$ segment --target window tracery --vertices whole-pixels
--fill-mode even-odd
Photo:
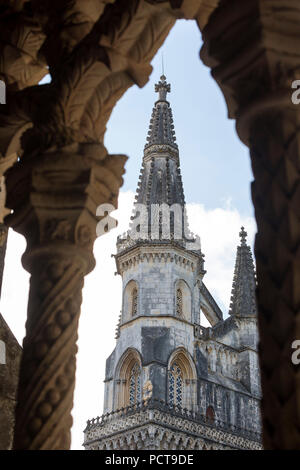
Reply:
[[[176,293],[176,316],[181,317],[182,315],[182,290],[179,288],[177,288]]]
[[[171,367],[169,371],[169,381],[168,388],[169,402],[171,405],[178,406],[182,406],[183,390],[183,380],[182,371],[181,369],[176,362],[174,362]]]
[[[129,403],[130,405],[134,405],[140,402],[141,400],[141,370],[139,364],[136,362],[132,368],[131,370],[129,382]]]

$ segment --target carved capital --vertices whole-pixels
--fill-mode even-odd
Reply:
[[[37,18],[30,14],[30,7],[29,2],[12,2],[5,2],[11,5],[1,6],[0,21],[1,21],[0,40],[0,79],[4,80],[9,91],[16,91],[35,84],[39,82],[47,72],[46,63],[42,56],[39,52],[45,38]]]
[[[75,144],[58,151],[48,152],[38,158],[26,156],[12,167],[7,173],[7,206],[14,211],[12,215],[6,216],[7,223],[26,237],[28,243],[24,261],[25,265],[29,262],[30,254],[42,246],[51,252],[56,247],[59,251],[71,245],[84,260],[87,256],[87,252],[91,252],[93,243],[96,237],[96,209],[99,204],[107,202],[117,206],[117,195],[122,182],[123,167],[126,160],[126,156],[116,155],[107,155],[102,145]],[[84,269],[85,273],[92,269],[91,264]],[[30,271],[30,265],[26,268]]]

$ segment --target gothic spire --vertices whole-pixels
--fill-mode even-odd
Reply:
[[[166,99],[167,93],[171,91],[171,85],[166,81],[166,77],[162,75],[159,82],[155,86],[155,90],[159,95],[152,112],[147,140],[144,150],[144,154],[141,172],[136,195],[136,203],[146,205],[150,215],[152,204],[166,204],[170,205],[179,204],[183,209],[185,206],[185,201],[182,181],[180,169],[178,147],[175,141],[175,134],[171,108],[169,103]]]
[[[254,265],[250,247],[247,243],[247,233],[242,226],[239,234],[240,238],[240,244],[237,248],[235,267],[233,281],[229,314],[239,316],[253,316],[257,314],[255,291],[256,287],[256,279]]]
[[[178,147],[175,141],[176,141],[175,133],[174,129],[172,112],[170,104],[167,100],[167,93],[170,93],[171,87],[169,83],[167,83],[165,75],[162,75],[159,82],[155,86],[155,90],[158,94],[158,99],[155,103],[150,121],[147,142],[145,146],[144,154],[145,156],[153,145],[164,145],[169,146],[178,153]]]
[[[137,222],[140,218],[141,214],[140,210],[141,206],[146,208],[146,215],[142,223],[143,233],[147,233],[149,243],[166,240],[165,234],[170,233],[169,239],[184,243],[197,241],[194,246],[200,245],[199,237],[195,237],[189,230],[185,211],[186,207],[179,161],[179,153],[175,135],[171,106],[166,96],[171,90],[170,84],[166,82],[166,78],[163,74],[155,87],[155,91],[158,95],[158,99],[154,104],[150,122],[147,140],[144,150],[143,161],[136,193],[131,225],[128,233],[119,238],[118,246],[121,251],[124,245],[122,240],[130,240],[132,229],[136,228]],[[169,219],[164,218],[163,210],[157,209],[163,205],[171,208]],[[156,232],[153,237],[153,219],[157,219]],[[136,244],[132,241],[131,245]]]
[[[158,95],[158,100],[155,102],[150,121],[146,146],[145,144],[144,155],[146,156],[153,145],[159,145],[170,146],[173,151],[178,154],[178,145],[177,147],[174,128],[172,111],[170,104],[167,100],[167,93],[171,93],[171,85],[167,83],[165,75],[162,75],[158,83],[155,84],[155,90]]]

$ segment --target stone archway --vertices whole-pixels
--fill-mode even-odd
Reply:
[[[125,322],[128,321],[139,314],[139,289],[138,284],[136,280],[132,279],[126,285],[123,293],[124,303],[123,308],[124,316],[121,321]]]
[[[183,348],[177,348],[171,355],[168,361],[168,378],[167,376],[168,384],[168,401],[171,406],[190,409],[195,411],[197,407],[197,374],[195,364],[187,351]],[[179,378],[181,383],[180,402],[176,399],[176,378],[174,374]],[[171,384],[173,388],[172,396],[174,400],[170,400],[170,388]],[[172,379],[172,384],[170,383],[170,379]]]
[[[129,348],[123,355],[120,359],[115,372],[114,376],[116,377],[114,387],[114,410],[120,409],[131,405],[135,405],[140,403],[142,399],[142,389],[143,385],[142,380],[142,366],[140,354],[135,349]],[[130,394],[130,384],[132,372],[134,368],[138,369],[137,371],[139,375],[139,390],[134,391],[134,396],[132,400]],[[137,384],[135,383],[134,385],[136,389]]]
[[[236,119],[239,137],[249,146],[255,180],[252,191],[258,229],[255,252],[257,264],[259,325],[261,342],[260,353],[263,395],[269,398],[262,404],[265,448],[274,449],[299,448],[299,387],[295,367],[291,361],[291,344],[299,335],[299,259],[298,250],[300,234],[299,209],[299,108],[291,103],[291,81],[299,75],[300,5],[294,0],[169,0],[105,0],[96,2],[92,11],[82,2],[47,2],[41,7],[39,2],[13,2],[0,13],[5,26],[1,40],[0,78],[6,82],[7,103],[0,111],[0,150],[5,166],[10,167],[18,154],[21,158],[7,173],[7,206],[15,212],[5,219],[7,223],[26,237],[27,249],[23,259],[24,266],[31,274],[31,280],[26,337],[24,341],[16,419],[15,449],[67,449],[70,443],[71,414],[75,374],[76,339],[84,275],[93,268],[93,242],[96,236],[96,206],[105,202],[116,204],[126,156],[108,154],[103,144],[106,123],[115,103],[131,84],[145,85],[151,70],[149,63],[177,18],[195,19],[203,32],[204,44],[201,56],[222,89],[228,106],[230,118]],[[35,86],[47,71],[47,65],[52,76],[51,85]],[[12,47],[14,60],[6,58]]]

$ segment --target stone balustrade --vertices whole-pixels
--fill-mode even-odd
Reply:
[[[199,412],[178,406],[174,406],[162,400],[153,398],[149,400],[144,400],[137,404],[128,406],[119,409],[88,420],[85,431],[85,435],[88,441],[90,432],[98,428],[103,428],[112,423],[134,415],[137,415],[146,411],[156,410],[160,412],[165,413],[175,418],[179,418],[188,420],[193,423],[202,425],[213,431],[214,430],[223,432],[251,441],[260,445],[261,441],[261,434],[247,429],[243,429],[232,424],[218,419],[211,420]]]

